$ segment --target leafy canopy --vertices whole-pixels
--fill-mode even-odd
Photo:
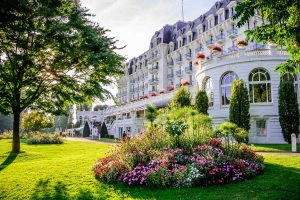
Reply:
[[[270,42],[274,42],[281,46],[286,46],[287,50],[290,55],[290,59],[285,63],[282,64],[277,67],[283,75],[286,72],[298,72],[300,65],[300,4],[299,0],[244,0],[236,6],[236,14],[234,18],[239,20],[238,25],[239,27],[247,23],[251,17],[255,15],[255,10],[257,10],[262,17],[264,22],[264,24],[255,28],[254,30],[248,30],[245,32],[248,38],[252,41],[263,42],[265,43]]]
[[[21,129],[28,132],[32,131],[36,132],[37,131],[43,130],[41,129],[52,128],[54,125],[54,117],[50,115],[45,114],[38,111],[32,111],[29,113],[24,113],[22,118]]]
[[[113,77],[121,72],[120,64],[125,59],[115,52],[117,48],[115,39],[107,36],[108,31],[87,18],[91,15],[77,1],[69,0],[5,0],[0,2],[0,112],[5,114],[22,111],[27,108],[42,110],[56,114],[64,112],[67,104],[78,102],[86,102],[91,100],[95,97],[101,99],[105,99],[110,96],[110,92],[103,87],[114,82]]]

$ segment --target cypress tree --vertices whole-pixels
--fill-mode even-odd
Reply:
[[[293,81],[282,81],[280,82],[279,93],[279,104],[278,102],[279,110],[279,120],[281,127],[284,139],[289,143],[291,143],[291,134],[294,133],[298,136],[299,132],[299,112],[298,107],[297,94],[296,94]]]
[[[100,136],[103,138],[108,138],[109,136],[107,128],[105,122],[103,122],[103,123],[100,130]]]
[[[190,92],[183,86],[181,86],[174,96],[171,103],[171,106],[176,107],[181,107],[190,106],[191,104],[192,96]]]
[[[90,135],[90,128],[88,124],[88,122],[85,122],[84,128],[83,131],[83,137],[89,137]]]
[[[196,95],[195,103],[195,107],[198,111],[199,113],[208,115],[209,101],[208,97],[205,91],[199,91]]]
[[[232,87],[232,93],[230,99],[230,111],[229,116],[230,122],[234,123],[247,131],[250,129],[250,115],[249,111],[250,105],[248,93],[247,88],[246,88],[243,80],[239,80],[234,80]]]

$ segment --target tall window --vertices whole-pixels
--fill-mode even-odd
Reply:
[[[230,103],[231,90],[232,84],[234,79],[238,79],[238,76],[233,72],[231,71],[224,74],[221,80],[221,89],[222,101],[222,105],[229,105]]]
[[[212,78],[208,77],[204,80],[204,90],[205,90],[209,100],[209,106],[211,107],[213,106],[214,96],[213,91],[213,87]]]
[[[257,68],[252,71],[249,76],[249,89],[250,103],[268,102],[272,102],[271,93],[271,82],[269,73],[265,70],[260,68]]]

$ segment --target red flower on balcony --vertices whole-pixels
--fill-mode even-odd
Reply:
[[[197,58],[200,59],[205,59],[205,54],[203,52],[199,52],[197,55]]]
[[[144,99],[146,97],[142,96],[141,95],[140,99]]]
[[[211,49],[211,51],[216,51],[221,52],[222,50],[222,48],[221,47],[217,45],[213,45]]]
[[[185,86],[186,85],[190,85],[189,81],[185,80],[184,80],[181,85]]]
[[[161,94],[165,93],[164,89],[162,89],[162,91],[161,89],[159,93]]]
[[[247,46],[248,44],[248,42],[246,40],[242,39],[241,39],[237,41],[237,45],[238,47],[242,47],[242,48]]]
[[[200,65],[199,64],[199,61],[195,61],[194,64],[196,66]]]
[[[169,91],[173,91],[174,90],[174,86],[172,85],[170,86],[169,87]]]
[[[155,92],[151,93],[151,96],[157,96],[157,94],[158,93]]]
[[[131,99],[131,102],[135,102],[135,99]]]
[[[147,99],[149,97],[146,95],[145,94],[144,99]]]

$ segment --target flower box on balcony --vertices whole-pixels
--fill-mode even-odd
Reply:
[[[205,59],[205,54],[203,52],[199,52],[197,55],[197,59]]]
[[[221,47],[217,45],[213,45],[211,49],[212,52],[216,51],[217,52],[221,52],[222,50],[222,48]]]
[[[162,94],[166,92],[164,90],[159,90],[161,91],[158,93]]]
[[[186,81],[183,81],[181,85],[186,86],[186,85],[190,85],[189,81],[185,80]]]
[[[173,91],[174,90],[174,86],[169,86],[169,91]]]
[[[248,44],[248,42],[246,40],[242,39],[240,40],[238,40],[237,43],[237,47],[240,49],[245,49],[245,48]]]
[[[146,95],[145,94],[144,99],[148,99],[148,96]]]
[[[152,92],[151,95],[152,96],[157,96],[157,93],[156,92]]]
[[[199,65],[199,61],[195,61],[194,64],[194,66],[198,66]]]

